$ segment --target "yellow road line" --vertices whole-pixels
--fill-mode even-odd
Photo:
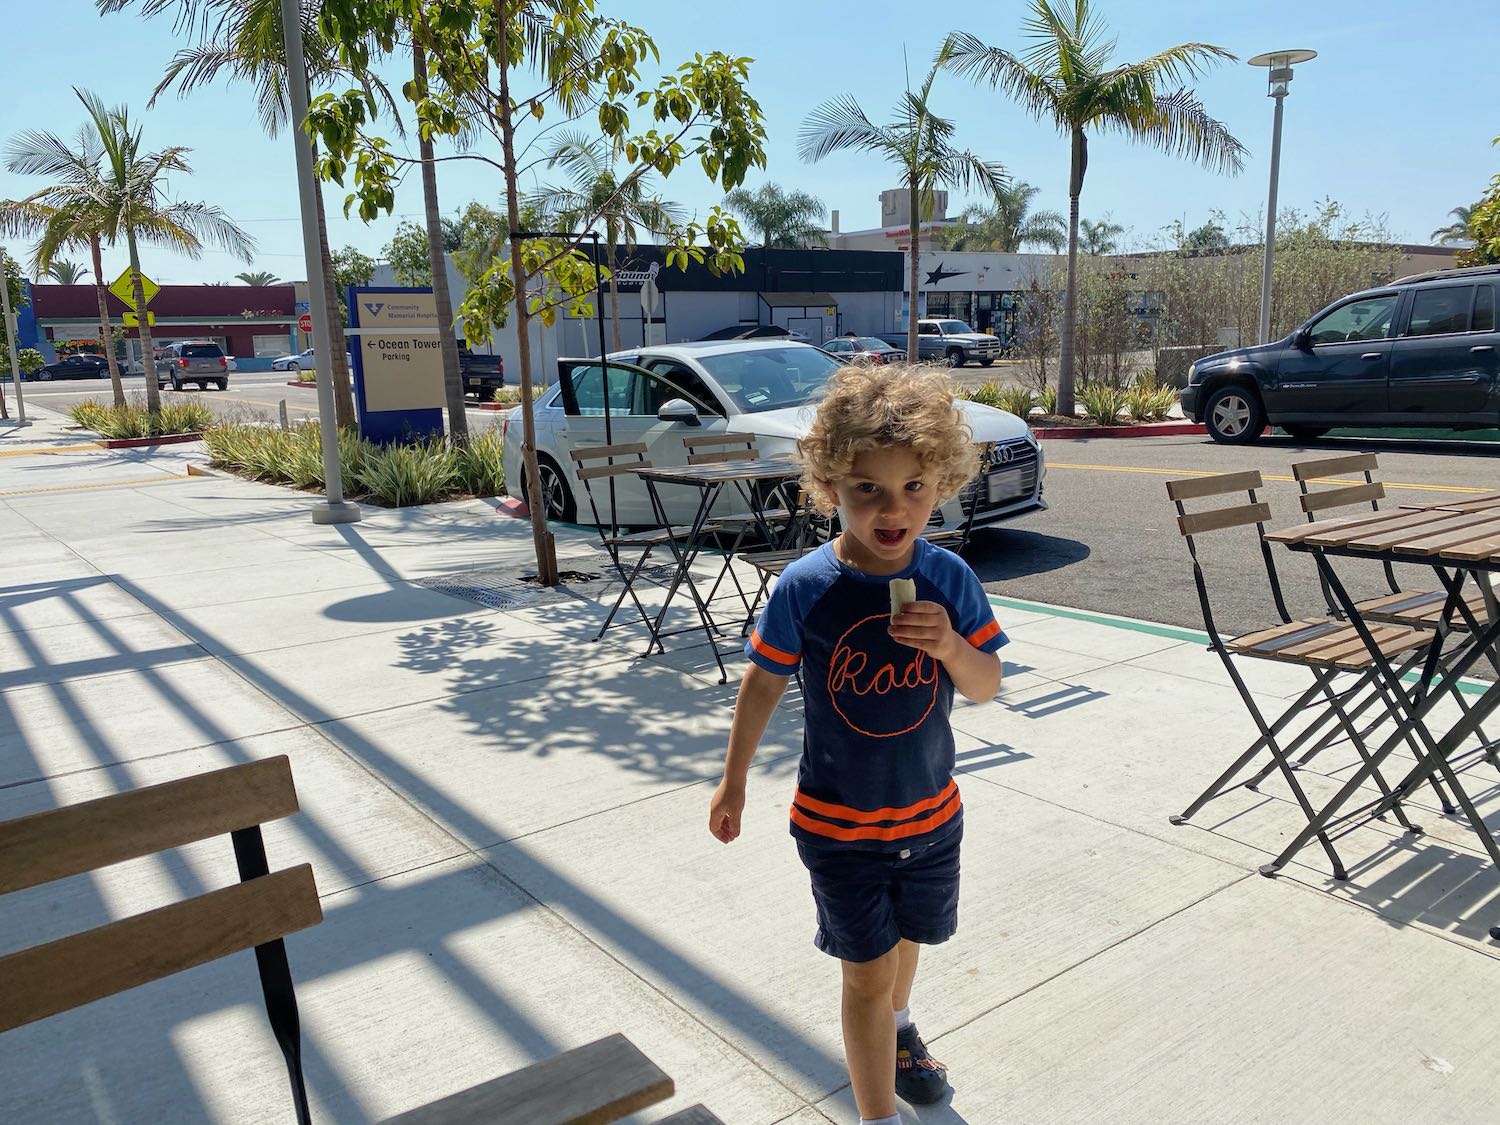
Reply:
[[[72,445],[52,447],[40,447],[0,451],[0,458],[14,457],[32,455],[41,455],[67,453],[82,450],[99,449],[104,448],[97,443],[89,442],[83,442]]]
[[[139,478],[128,480],[35,488],[6,491],[0,491],[0,497],[65,492],[97,490],[102,489],[178,482],[189,479],[185,476],[156,476],[151,478]]]
[[[1066,469],[1190,477],[1219,475],[1213,472],[1199,470],[1064,463],[1048,461],[1046,465],[1048,469]],[[1391,482],[1384,482],[1384,488],[1464,494],[1479,494],[1495,491],[1491,488]],[[1263,481],[1293,482],[1295,477],[1263,474]],[[1312,478],[1311,483],[1348,484],[1352,482],[1335,478]]]

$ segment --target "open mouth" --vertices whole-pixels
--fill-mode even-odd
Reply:
[[[890,547],[898,545],[902,542],[906,534],[906,529],[883,529],[877,528],[874,532],[877,541],[881,546]]]

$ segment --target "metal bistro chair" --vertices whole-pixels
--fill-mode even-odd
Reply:
[[[1209,645],[1218,655],[1261,735],[1182,813],[1169,818],[1174,825],[1184,823],[1228,788],[1232,778],[1264,748],[1270,751],[1273,767],[1281,772],[1309,823],[1316,814],[1293,770],[1289,757],[1333,718],[1367,763],[1370,753],[1345,706],[1368,687],[1385,695],[1368,649],[1352,623],[1327,616],[1292,620],[1286,608],[1270,547],[1264,540],[1265,522],[1271,515],[1269,505],[1255,497],[1263,485],[1260,473],[1254,470],[1166,482],[1168,498],[1176,504],[1179,530],[1187,544]],[[1255,525],[1270,588],[1281,623],[1224,640],[1216,628],[1195,538],[1201,534]],[[1274,720],[1268,723],[1236,666],[1236,656],[1308,667],[1315,682]],[[1394,625],[1376,625],[1370,630],[1376,646],[1388,657],[1425,649],[1433,640],[1433,634]],[[1247,504],[1189,513],[1183,504],[1187,500],[1243,492],[1249,496]],[[1284,747],[1278,739],[1283,730],[1321,697],[1327,708]],[[1326,831],[1316,837],[1331,861],[1335,879],[1346,879],[1346,871]],[[1334,682],[1339,672],[1356,673],[1356,684],[1336,692]],[[1418,834],[1398,801],[1391,809],[1404,830]],[[1378,770],[1372,775],[1384,797],[1392,792]]]
[[[630,477],[640,470],[653,466],[645,457],[647,447],[643,442],[575,449],[571,454],[577,478],[583,485],[601,542],[622,582],[622,589],[594,640],[599,641],[611,626],[627,596],[633,602],[649,635],[648,654],[653,643],[659,651],[665,651],[655,628],[654,619],[639,600],[634,588],[652,555],[658,548],[686,542],[692,530],[685,526],[661,526],[633,532],[626,531],[618,521],[615,505],[609,504],[609,520],[603,518],[595,491],[596,484],[621,476]],[[712,532],[718,525],[710,520],[703,530]],[[633,557],[633,565],[626,556]]]

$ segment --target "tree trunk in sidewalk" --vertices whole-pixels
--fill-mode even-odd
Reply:
[[[1072,417],[1075,411],[1074,338],[1076,319],[1079,210],[1079,197],[1087,164],[1087,146],[1083,131],[1075,129],[1072,135],[1068,251],[1062,327],[1059,351],[1058,412],[1065,417]]]
[[[115,407],[123,408],[126,404],[125,395],[110,323],[107,302],[107,289],[103,281],[102,266],[102,252],[99,237],[90,239],[90,246],[100,318],[100,345],[107,359]]]
[[[350,383],[348,363],[345,356],[348,346],[338,300],[337,285],[332,263],[322,186],[319,182],[314,192],[317,208],[319,247],[322,258],[325,288],[323,296],[329,325],[329,366],[333,381],[336,421],[339,428],[354,427],[357,423]],[[309,292],[309,300],[315,296]]]
[[[464,389],[454,328],[454,320],[447,270],[444,238],[439,207],[433,144],[430,138],[421,137],[419,125],[419,142],[425,215],[433,289],[444,375],[444,384],[449,436],[457,443],[466,445],[469,439]],[[423,97],[427,90],[427,67],[425,53],[421,46],[413,44],[414,79]]]
[[[160,390],[158,385],[153,345],[144,293],[142,276],[134,227],[127,227],[127,241],[130,267],[132,275],[132,290],[138,315],[138,331],[142,349],[144,377],[148,412],[158,413],[161,407]]]

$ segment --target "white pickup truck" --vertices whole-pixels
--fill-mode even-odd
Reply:
[[[961,367],[972,360],[987,368],[1002,355],[1002,345],[998,338],[990,334],[977,332],[964,322],[950,319],[920,319],[918,323],[918,360],[944,360],[949,367]],[[878,337],[894,346],[905,348],[908,342],[906,332],[882,335]]]

